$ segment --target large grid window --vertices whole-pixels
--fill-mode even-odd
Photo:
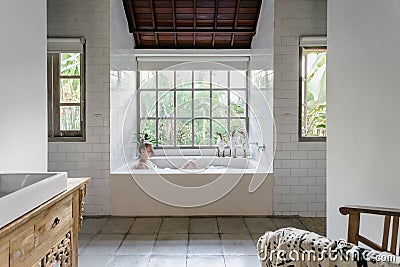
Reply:
[[[300,141],[324,141],[326,136],[326,62],[327,54],[326,41],[325,45],[321,45],[321,41],[315,44],[306,40],[305,45],[301,45],[300,50],[300,114],[299,133]]]
[[[85,102],[84,77],[84,58],[83,49],[82,44],[74,45],[82,49],[74,49],[75,51],[69,51],[68,46],[69,43],[56,42],[53,46],[57,47],[56,51],[49,51],[47,55],[48,98],[48,131],[49,141],[85,141],[85,133],[84,106]],[[59,51],[63,46],[67,47],[65,51]]]
[[[138,99],[138,104],[140,112],[139,127],[141,135],[145,133],[159,146],[166,147],[208,147],[216,145],[217,133],[221,133],[226,142],[235,130],[246,134],[248,127],[248,109],[247,105],[248,83],[246,70],[206,70],[148,70],[138,71],[139,82]]]

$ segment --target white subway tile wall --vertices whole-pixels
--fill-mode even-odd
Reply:
[[[307,35],[326,35],[327,31],[326,27],[327,11],[326,0],[279,0],[275,2],[274,15],[275,19],[274,40],[274,114],[276,126],[277,147],[274,163],[274,175],[275,179],[274,196],[274,215],[297,215],[311,217],[326,216],[326,142],[298,142],[298,108],[299,86],[298,80],[299,46],[299,37]],[[286,113],[293,114],[289,117],[282,115]]]
[[[274,163],[275,186],[274,191],[274,214],[279,215],[326,216],[326,162],[325,143],[298,143],[298,98],[299,94],[298,75],[298,60],[299,56],[298,41],[300,35],[326,35],[326,0],[279,0],[275,2],[274,59],[274,114],[276,125],[276,153]],[[110,127],[110,91],[110,0],[92,0],[88,1],[72,0],[48,0],[48,37],[71,37],[84,36],[87,41],[87,73],[86,77],[87,119],[87,140],[83,143],[49,143],[49,171],[68,171],[70,177],[91,176],[93,179],[88,188],[88,195],[85,201],[85,215],[110,215],[109,153]],[[291,113],[291,117],[284,117],[284,113]]]
[[[49,143],[49,171],[67,171],[70,177],[93,177],[88,187],[88,195],[85,199],[85,215],[110,215],[109,150],[109,128],[110,100],[109,96],[110,74],[110,0],[90,0],[86,1],[76,0],[47,0],[48,37],[86,37],[86,115],[87,123],[86,142],[78,143]]]

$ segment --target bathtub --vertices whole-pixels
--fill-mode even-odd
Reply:
[[[160,157],[154,157],[150,160],[158,167],[153,170],[136,170],[137,160],[130,161],[125,165],[112,172],[110,180],[111,184],[111,214],[117,216],[187,216],[200,215],[205,216],[210,215],[272,215],[273,205],[273,177],[271,169],[264,166],[253,160],[245,158],[238,158],[207,156],[164,156]],[[180,168],[189,160],[193,160],[199,168],[195,169],[184,169]]]

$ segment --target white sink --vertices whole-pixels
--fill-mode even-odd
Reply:
[[[0,228],[4,226],[45,202],[60,193],[67,189],[67,172],[61,172],[59,173],[0,173]]]

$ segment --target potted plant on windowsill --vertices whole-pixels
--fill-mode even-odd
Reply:
[[[140,132],[136,134],[134,134],[133,141],[135,143],[138,145],[144,142],[146,142],[150,143],[154,145],[157,145],[158,143],[155,137],[148,133],[146,129],[143,129],[143,132]]]

